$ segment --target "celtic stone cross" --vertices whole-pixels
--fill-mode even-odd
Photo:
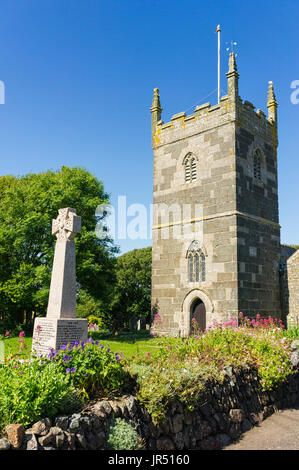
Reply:
[[[74,238],[75,235],[81,231],[81,217],[77,216],[75,209],[67,208],[59,209],[59,214],[57,218],[52,221],[52,234],[56,236],[58,240],[68,240]]]
[[[81,217],[76,215],[76,210],[71,208],[63,208],[58,211],[58,217],[52,221],[52,235],[56,235],[56,239],[48,306],[46,317],[35,317],[32,345],[32,354],[35,356],[48,355],[51,350],[56,350],[60,347],[68,343],[72,343],[78,341],[86,342],[88,335],[88,323],[86,319],[76,318],[76,282],[75,235],[81,231]]]
[[[57,236],[57,240],[55,250],[50,289],[47,313],[47,317],[58,318],[76,318],[76,274],[75,269],[76,265],[75,256],[75,244],[74,239],[75,235],[81,231],[81,217],[76,215],[76,210],[71,208],[63,208],[58,211],[59,213],[58,217],[52,221],[52,234]]]

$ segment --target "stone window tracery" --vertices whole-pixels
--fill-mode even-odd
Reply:
[[[205,256],[200,246],[198,241],[193,241],[190,246],[187,252],[188,266],[188,278],[189,282],[205,282],[206,276]]]
[[[262,155],[260,150],[258,149],[256,150],[255,150],[254,154],[253,169],[254,177],[257,181],[261,181],[261,171]]]
[[[197,177],[197,162],[196,157],[192,154],[190,153],[186,155],[186,156],[183,163],[184,164],[185,172],[185,183],[190,183],[196,181]]]

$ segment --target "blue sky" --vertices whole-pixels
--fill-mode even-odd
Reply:
[[[112,202],[116,207],[118,195],[127,197],[127,207],[134,203],[144,204],[148,209],[152,201],[152,160],[150,114],[153,88],[159,87],[163,112],[163,119],[166,123],[174,113],[183,111],[192,112],[193,105],[207,101],[216,104],[217,92],[203,99],[217,88],[217,37],[214,31],[219,22],[222,29],[221,84],[225,93],[227,64],[226,41],[237,40],[238,66],[240,77],[240,96],[266,112],[266,104],[268,81],[273,80],[278,101],[279,137],[279,200],[282,243],[299,243],[298,190],[298,134],[299,106],[291,103],[291,81],[299,80],[298,33],[299,2],[295,0],[226,1],[162,0],[28,0],[21,1],[0,0],[0,80],[5,83],[5,104],[0,106],[0,174],[23,174],[59,168],[63,165],[85,167],[102,180]],[[123,251],[151,245],[151,239],[116,240]]]

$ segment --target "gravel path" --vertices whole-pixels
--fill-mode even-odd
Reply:
[[[299,404],[292,409],[285,410],[276,412],[260,424],[260,426],[256,426],[249,431],[243,434],[238,441],[225,447],[223,450],[299,450]]]

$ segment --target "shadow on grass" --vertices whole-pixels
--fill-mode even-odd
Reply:
[[[133,344],[139,341],[143,341],[142,342],[153,339],[148,330],[139,330],[141,331],[133,332],[124,332],[117,334],[119,335],[114,335],[108,332],[91,332],[90,331],[89,336],[91,336],[93,340],[118,341],[116,342],[128,343]]]

